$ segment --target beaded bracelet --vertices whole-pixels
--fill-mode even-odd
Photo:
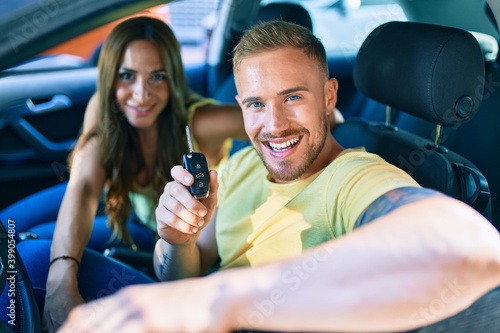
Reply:
[[[60,259],[66,259],[73,260],[77,265],[78,270],[80,267],[80,262],[75,258],[71,256],[64,255],[55,258],[51,260],[48,266],[48,268],[56,261]]]

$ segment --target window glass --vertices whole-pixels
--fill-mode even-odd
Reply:
[[[216,13],[220,0],[192,0],[188,1],[179,1],[164,5],[155,6],[131,16],[148,15],[162,20],[171,26],[182,47],[182,55],[185,63],[199,63],[205,60],[206,51],[209,32],[214,23],[212,18],[216,17]],[[83,34],[48,50],[36,57],[28,64],[24,65],[21,69],[40,68],[77,67],[97,64],[97,53],[101,44],[115,26],[125,19],[121,19],[110,23]]]
[[[215,23],[220,2],[220,0],[191,0],[189,1],[176,1],[164,6],[169,8],[171,26],[175,34],[182,46],[182,53],[184,64],[204,62],[208,45],[208,39],[211,31]]]
[[[355,54],[366,37],[375,27],[388,21],[399,20],[407,20],[400,6],[393,0],[298,0],[310,13],[313,23],[314,33],[321,39],[324,44],[329,56],[341,55],[348,56]],[[210,33],[215,23],[221,0],[191,0],[187,1],[176,1],[169,4],[156,6],[135,15],[148,14],[163,20],[170,25],[181,44],[183,59],[186,64],[205,62]],[[54,67],[78,67],[96,64],[96,50],[114,27],[123,20],[118,20],[81,35],[42,53],[40,57],[35,57],[36,62],[29,64],[26,68],[34,66],[47,68]],[[281,0],[262,0],[263,4],[274,2],[284,2]],[[48,55],[58,55],[57,59],[44,57]]]
[[[100,44],[102,43],[114,27],[125,19],[120,19],[82,34],[72,39],[42,53],[42,55],[58,55],[62,54],[76,56],[88,61],[92,56],[93,57]],[[154,17],[169,23],[170,20],[168,8],[163,5],[150,8],[132,16],[147,15]]]
[[[355,54],[368,34],[376,27],[388,21],[406,21],[406,18],[400,6],[393,0],[303,0],[299,2],[308,9],[312,19],[314,32],[322,41],[329,55],[343,55],[347,56]]]

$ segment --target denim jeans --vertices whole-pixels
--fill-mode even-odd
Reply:
[[[55,222],[68,182],[64,182],[31,195],[23,199],[0,211],[0,219],[6,227],[8,219],[15,222],[16,240],[19,243],[19,234],[26,231],[32,232],[40,239],[52,239],[55,227]],[[87,247],[101,252],[108,247],[124,245],[123,243],[112,238],[112,232],[107,225],[107,217],[104,215],[95,217],[93,229]],[[147,228],[136,217],[133,212],[127,222],[127,227],[132,238],[138,249],[145,250],[153,250],[155,242],[155,233]]]
[[[55,221],[67,186],[67,181],[33,194],[3,209],[0,213],[0,220],[6,225],[8,219],[15,221],[16,225],[16,237],[22,232],[27,231],[34,226],[49,222]]]
[[[93,250],[86,249],[83,254],[78,275],[78,283],[80,294],[86,302],[110,295],[122,288],[129,285],[150,283],[155,281],[146,275],[114,259],[105,256]],[[18,255],[20,256],[28,272],[40,313],[42,316],[43,312],[49,263],[51,240],[37,240],[28,240],[20,242],[17,246]],[[0,309],[6,309],[10,300],[8,296],[8,288],[5,288],[0,296]],[[0,320],[7,322],[6,311],[0,311]]]

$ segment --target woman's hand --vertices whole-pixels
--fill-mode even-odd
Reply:
[[[63,260],[57,260],[51,267],[48,278],[43,317],[43,330],[50,333],[56,332],[68,316],[71,310],[84,302],[84,301],[78,290],[76,275],[77,273],[77,267],[74,262]]]

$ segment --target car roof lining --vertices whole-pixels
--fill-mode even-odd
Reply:
[[[45,7],[38,1],[27,4],[23,3],[22,7],[15,11],[13,16],[2,17],[0,28],[4,33],[0,35],[0,70],[16,65],[49,48],[77,36],[82,33],[145,9],[161,4],[168,3],[168,0],[145,0],[141,1],[127,0],[84,0],[82,1],[71,1],[57,2],[54,7]],[[29,42],[29,47],[23,46]]]
[[[486,0],[478,0],[483,2],[484,6],[478,6],[478,1],[474,0],[441,0],[437,1],[433,0],[397,0],[403,9],[409,21],[414,21],[418,22],[442,25],[459,28],[464,30],[484,33],[493,36],[496,40],[500,39],[499,29],[488,15],[486,9]],[[497,8],[492,7],[492,11],[497,19],[500,11],[500,6],[496,5]],[[495,1],[489,0],[490,5]],[[465,17],[462,13],[468,13]]]
[[[47,2],[19,0],[19,7],[4,14],[0,13],[0,30],[5,33],[0,35],[0,70],[18,65],[45,50],[77,36],[82,33],[150,7],[171,2],[167,0],[144,0],[140,1],[130,0],[88,0]],[[477,0],[397,0],[402,7],[409,20],[450,26],[483,33],[493,36],[496,40],[500,39],[499,30],[496,23],[491,19],[492,15],[500,22],[500,4],[492,0],[482,0],[485,7],[477,6]],[[221,4],[236,13],[247,13],[240,17],[230,17],[231,22],[218,22],[219,28],[224,29],[224,34],[218,35],[227,38],[232,35],[241,33],[249,25],[256,13],[259,0],[248,0],[244,1],[228,0]],[[228,50],[223,47],[210,47],[215,53],[209,53],[208,60],[209,65],[216,66],[227,61]],[[243,11],[235,10],[236,6],[247,6],[248,10]],[[218,46],[231,47],[221,39]],[[464,12],[470,13],[466,18],[460,14]],[[487,4],[489,4],[491,11],[488,15]],[[23,46],[29,41],[29,47]],[[7,6],[3,4],[0,8]]]

